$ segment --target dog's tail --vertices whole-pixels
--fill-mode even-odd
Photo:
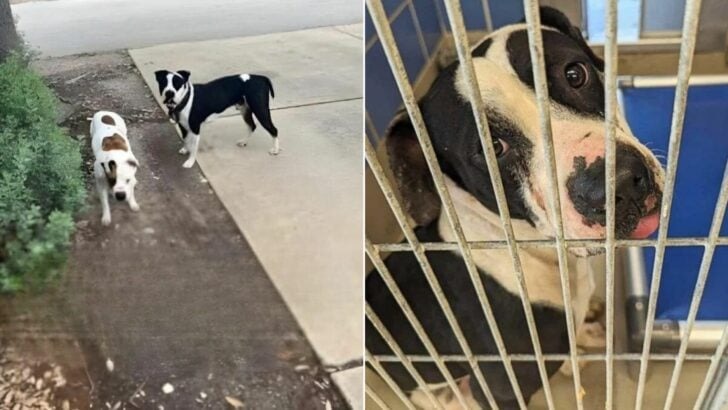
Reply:
[[[266,81],[268,85],[271,98],[275,98],[273,86],[271,80],[267,77],[265,77]]]

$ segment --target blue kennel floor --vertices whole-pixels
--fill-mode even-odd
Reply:
[[[672,237],[707,236],[709,231],[724,169],[728,155],[728,84],[690,86],[684,130],[678,163],[677,176],[668,235]],[[621,90],[627,119],[635,135],[662,158],[667,156],[672,111],[675,91],[674,87],[658,87],[654,88],[625,88]],[[686,319],[703,252],[703,247],[671,247],[666,251],[657,307],[657,318],[679,320]],[[728,320],[728,304],[724,298],[728,295],[728,247],[723,246],[716,249],[698,316],[698,320]],[[650,281],[655,252],[654,248],[644,248],[646,272]],[[721,236],[728,236],[728,224],[725,220],[721,230]]]

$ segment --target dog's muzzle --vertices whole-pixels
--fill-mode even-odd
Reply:
[[[126,193],[124,192],[117,192],[114,194],[115,198],[119,201],[122,201],[126,199]]]
[[[656,230],[659,220],[658,212],[661,195],[654,181],[655,177],[641,154],[634,148],[618,145],[615,178],[615,203],[616,233],[618,238],[646,238]],[[605,166],[604,159],[600,158],[588,165],[581,157],[574,160],[574,169],[567,182],[569,196],[577,211],[582,215],[584,223],[588,225],[598,224],[606,226],[606,211]]]

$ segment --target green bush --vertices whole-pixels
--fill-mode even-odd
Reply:
[[[0,64],[0,162],[0,292],[15,291],[44,284],[58,274],[63,266],[71,234],[74,228],[72,216],[81,206],[85,193],[79,144],[67,136],[55,123],[55,97],[39,76],[31,71],[25,58],[15,54]]]

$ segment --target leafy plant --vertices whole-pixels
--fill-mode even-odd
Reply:
[[[70,236],[74,228],[72,216],[81,206],[85,193],[81,167],[82,161],[78,144],[67,136],[55,123],[56,99],[40,77],[31,70],[26,59],[18,55],[13,55],[0,64],[0,161],[0,291],[16,291],[29,286],[39,286],[56,276],[64,264]]]

